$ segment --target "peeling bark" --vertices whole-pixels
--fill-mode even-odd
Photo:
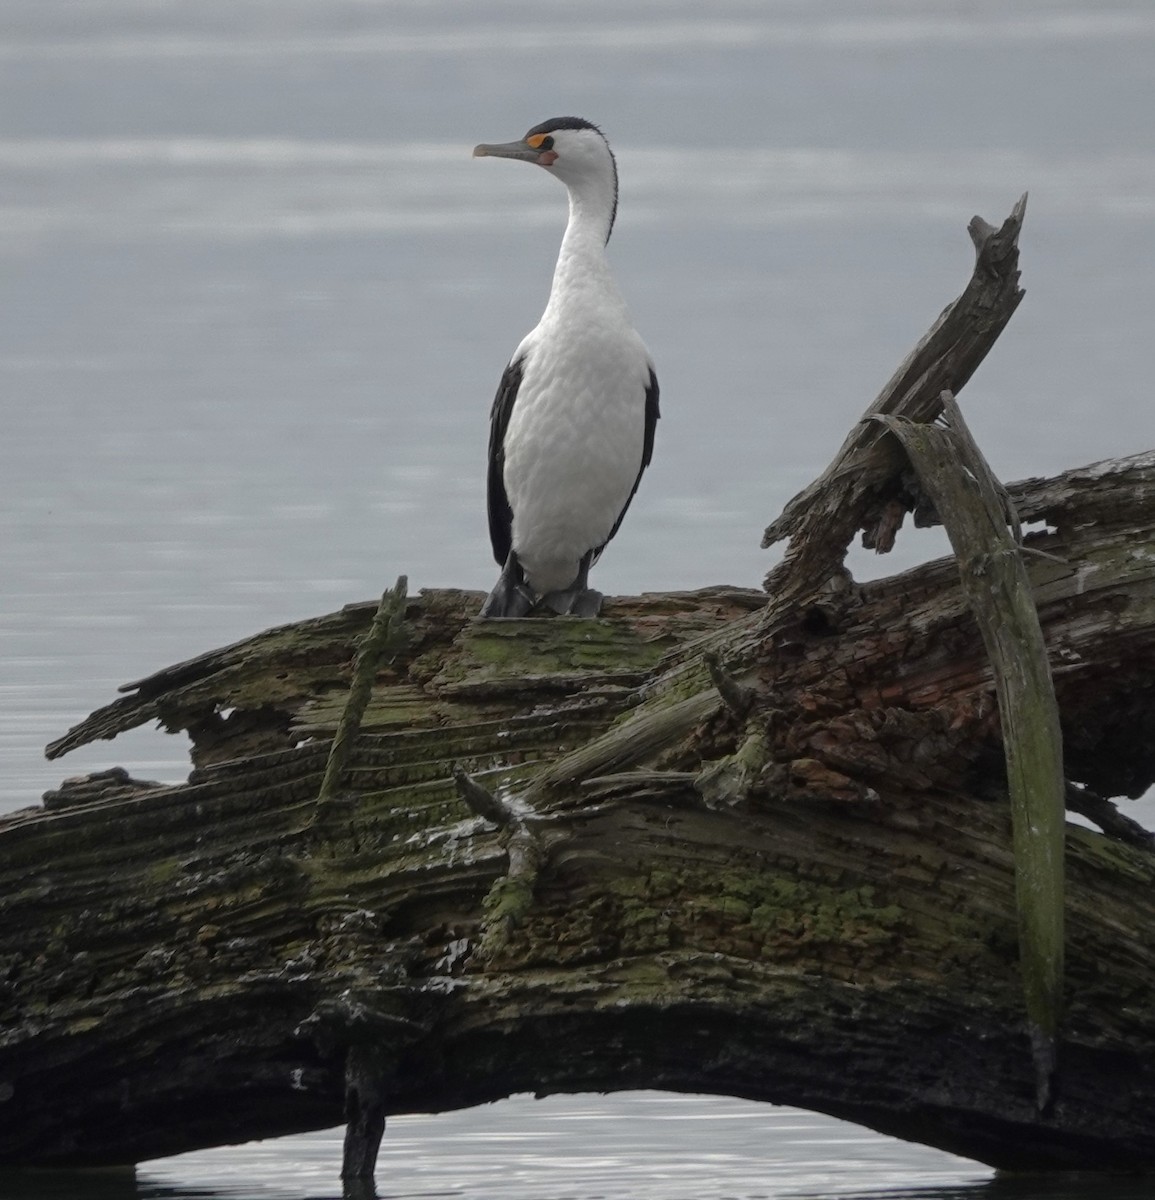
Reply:
[[[51,756],[154,719],[191,737],[189,782],[168,788],[112,772],[64,783],[44,804],[0,820],[0,1164],[119,1164],[207,1145],[348,1123],[345,1176],[365,1179],[388,1114],[459,1107],[515,1093],[665,1087],[802,1105],[1010,1169],[1150,1169],[1155,1163],[1155,953],[1145,932],[1155,920],[1152,840],[1109,803],[1155,782],[1155,452],[1008,488],[1027,530],[1021,568],[1038,617],[1061,722],[1067,797],[1106,831],[1066,827],[1065,969],[1054,1097],[1040,1112],[1019,954],[1016,856],[995,674],[953,558],[860,586],[840,569],[847,539],[865,522],[879,539],[910,509],[919,523],[937,514],[890,435],[875,421],[857,428],[832,469],[771,528],[796,540],[772,594],[728,588],[607,600],[602,620],[479,621],[480,592],[431,591],[396,602],[383,620],[391,632],[319,821],[317,802],[375,603],[270,631],[142,679],[51,746]],[[976,277],[896,377],[885,412],[926,422],[929,388],[958,387],[1018,302],[1015,242],[1021,205],[999,232],[976,224]]]

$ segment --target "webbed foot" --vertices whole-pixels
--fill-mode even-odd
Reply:
[[[511,550],[497,582],[482,606],[479,615],[486,618],[517,618],[527,616],[537,601],[526,583],[523,571],[514,551]]]
[[[551,610],[559,615],[566,615],[587,618],[595,618],[599,616],[604,596],[598,590],[587,588],[575,588],[549,593],[541,599],[540,605]]]
[[[589,618],[594,618],[599,616],[604,595],[588,586],[588,574],[593,555],[591,550],[582,557],[577,576],[568,588],[545,594],[540,603],[542,607],[547,607],[558,614]]]

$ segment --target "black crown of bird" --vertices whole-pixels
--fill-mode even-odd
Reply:
[[[490,537],[500,576],[481,609],[482,617],[518,618],[542,611],[588,618],[600,614],[603,595],[589,586],[588,572],[619,528],[651,457],[659,408],[659,390],[653,364],[610,271],[605,251],[618,209],[618,175],[615,157],[600,127],[583,118],[561,117],[539,123],[514,142],[476,145],[474,155],[535,163],[567,188],[570,209],[546,306],[538,325],[523,338],[505,368],[491,409],[487,492]]]

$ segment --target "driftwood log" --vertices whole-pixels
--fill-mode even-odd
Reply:
[[[191,736],[193,769],[186,784],[160,787],[116,771],[74,780],[0,823],[0,1164],[70,1166],[129,1163],[178,1151],[347,1123],[345,1176],[370,1176],[387,1114],[451,1109],[513,1094],[657,1087],[797,1104],[1010,1169],[1155,1168],[1155,863],[1151,836],[1110,803],[1155,781],[1155,452],[998,489],[983,473],[953,400],[1017,306],[1019,206],[998,231],[975,219],[976,272],[851,435],[833,465],[767,532],[791,543],[766,592],[728,588],[608,600],[602,619],[478,620],[479,593],[404,592],[260,635],[142,679],[48,748],[52,756],[151,720]],[[885,550],[907,514],[948,522],[957,555],[878,582],[856,584],[841,564],[855,531]],[[1056,792],[1102,831],[1056,818]],[[1028,527],[1020,548],[1005,529]]]

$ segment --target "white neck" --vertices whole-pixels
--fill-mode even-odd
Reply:
[[[613,218],[615,202],[613,179],[606,177],[588,177],[567,184],[569,195],[569,218],[559,253],[547,311],[565,303],[567,296],[586,293],[593,288],[607,298],[611,296],[620,302],[620,297],[610,272],[605,250]]]

